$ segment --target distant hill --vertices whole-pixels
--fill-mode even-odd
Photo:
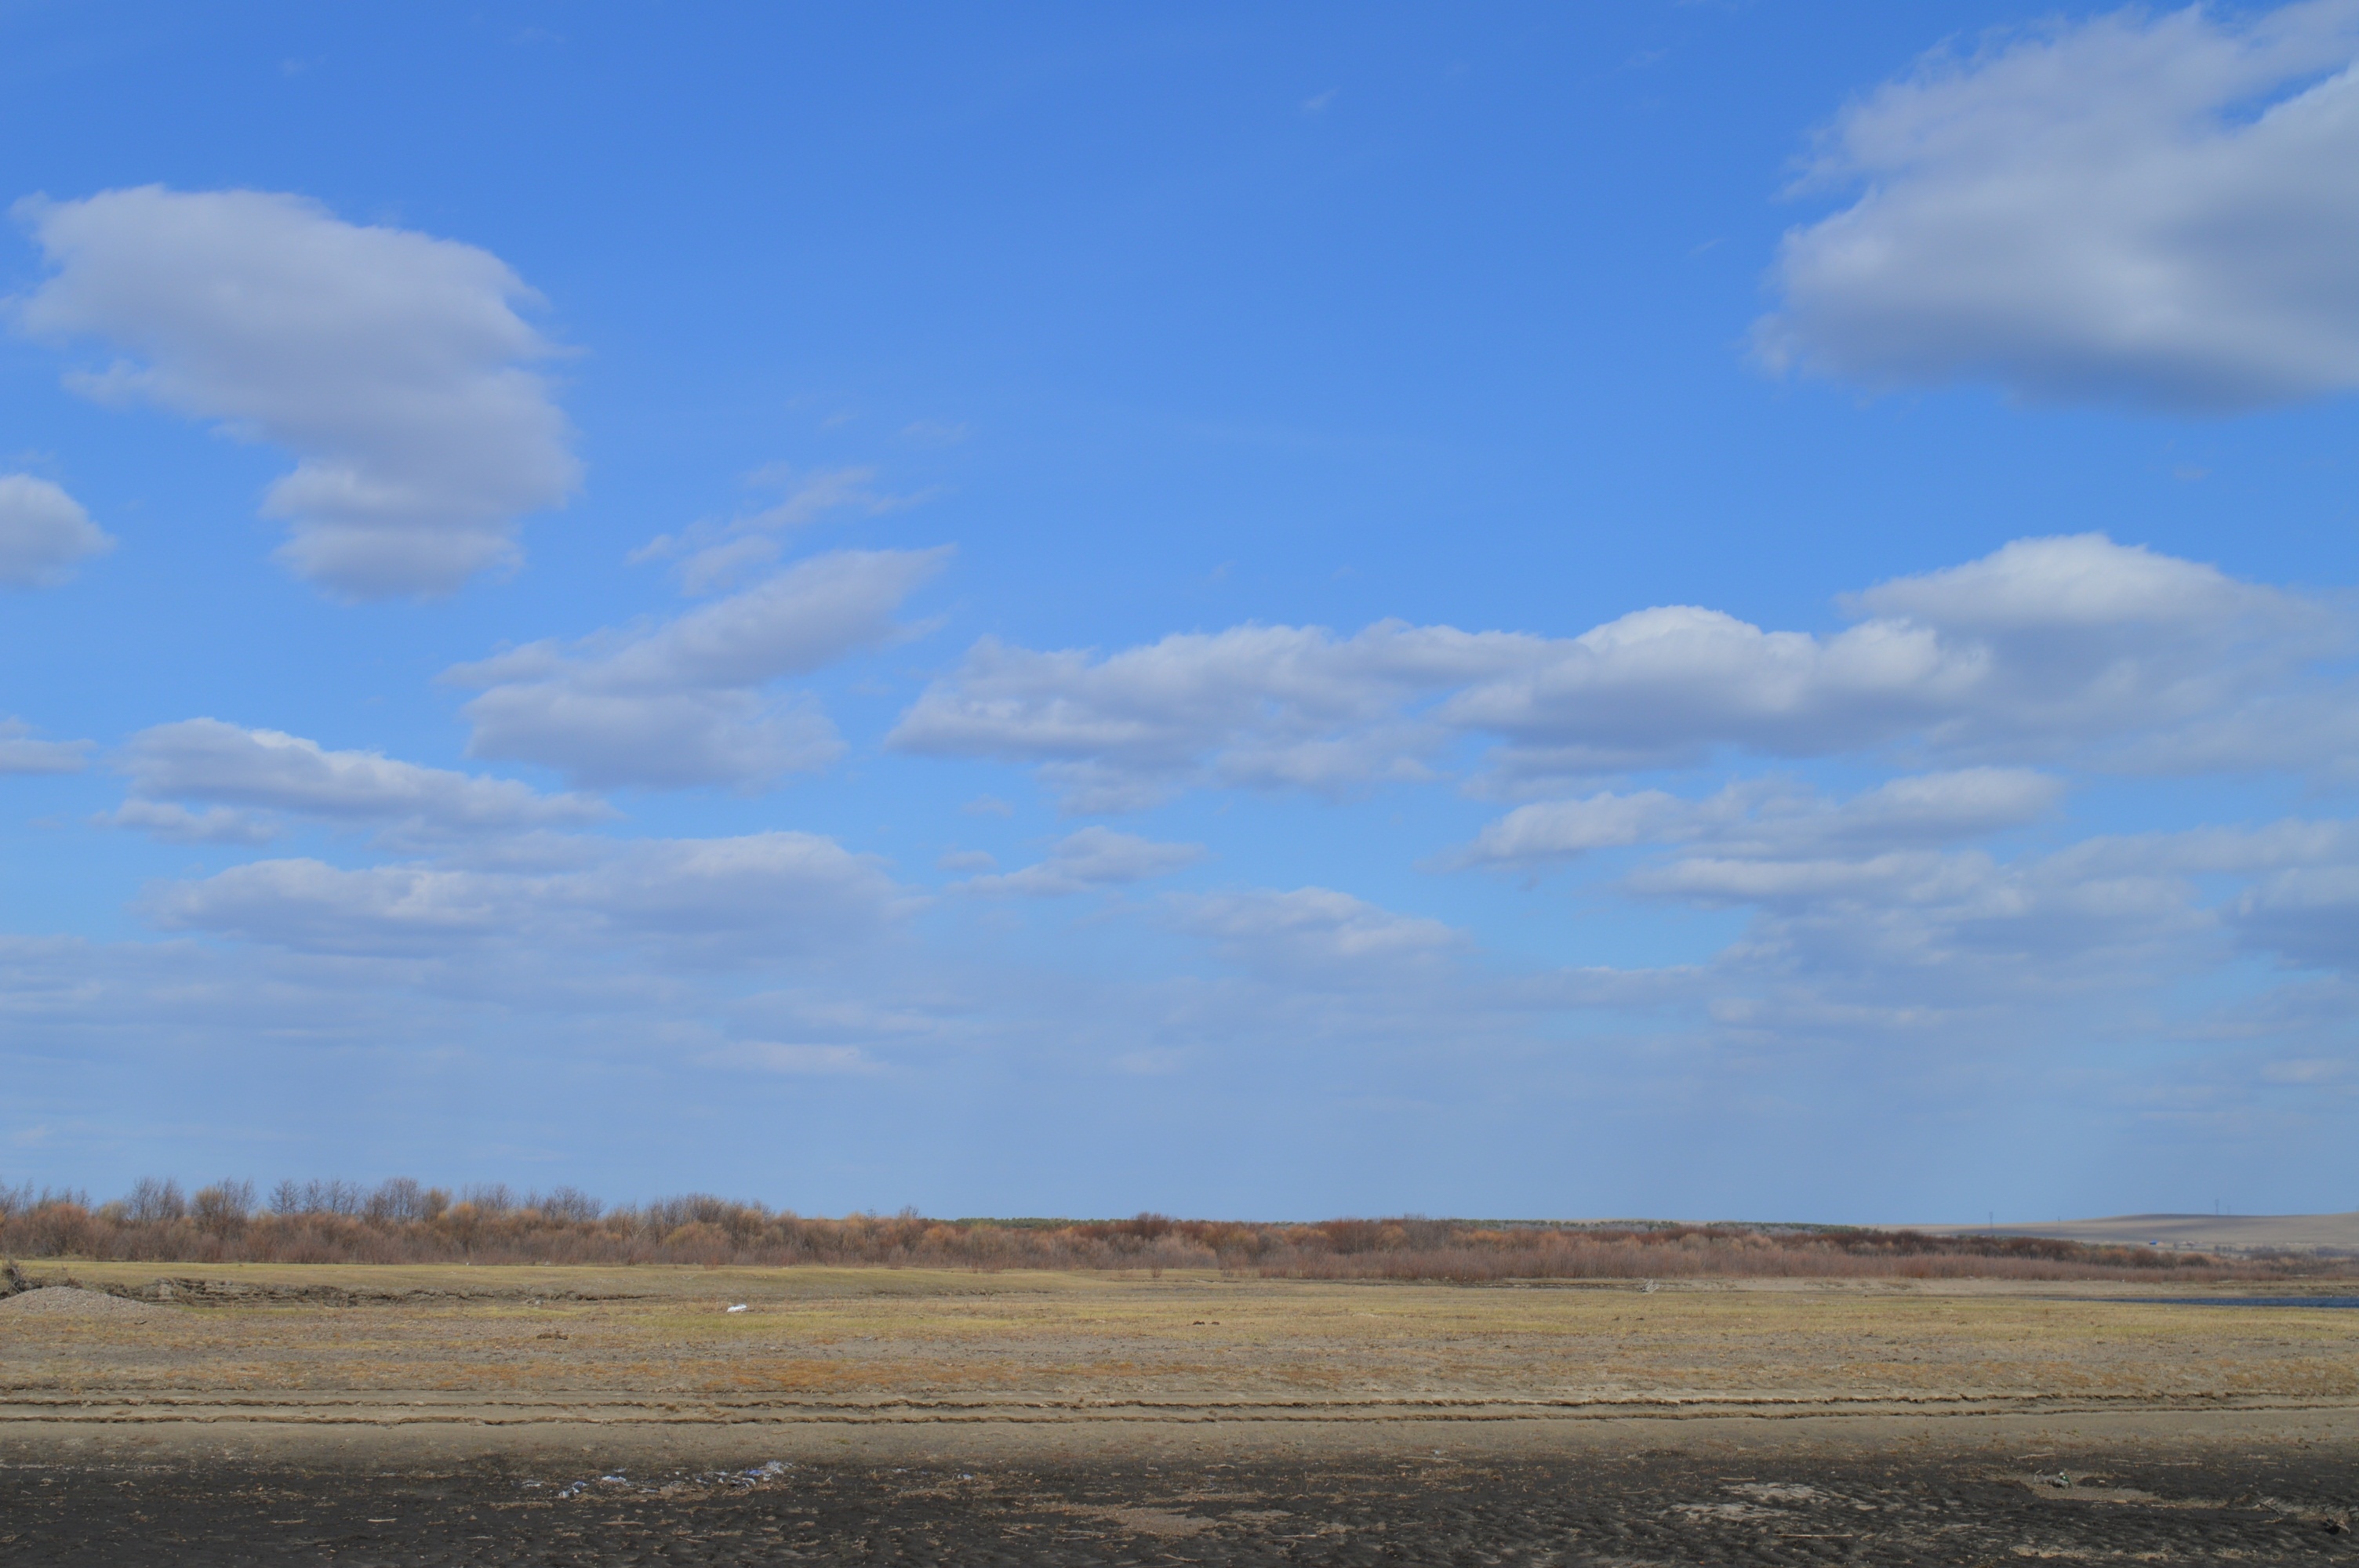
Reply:
[[[2246,1253],[2268,1249],[2359,1255],[2359,1212],[2326,1215],[2233,1216],[2193,1214],[2151,1214],[2041,1223],[1982,1226],[1930,1226],[1916,1227],[1929,1234],[2052,1238],[2091,1244],[2151,1244],[2217,1252]]]

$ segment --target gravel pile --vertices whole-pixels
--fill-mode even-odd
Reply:
[[[75,1317],[116,1319],[129,1321],[154,1320],[170,1310],[138,1303],[100,1292],[68,1286],[53,1286],[35,1289],[0,1299],[0,1317]]]

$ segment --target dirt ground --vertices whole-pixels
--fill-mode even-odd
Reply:
[[[2029,1557],[2324,1563],[2354,1557],[2348,1520],[2359,1486],[2359,1310],[2147,1304],[2122,1287],[1881,1281],[1478,1286],[862,1270],[726,1271],[81,1265],[75,1279],[125,1295],[38,1291],[0,1303],[0,1563],[116,1563],[143,1549],[175,1563],[1077,1562],[2015,1562]]]

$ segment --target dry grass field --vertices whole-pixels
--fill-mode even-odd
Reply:
[[[157,1302],[83,1314],[27,1310],[49,1292],[0,1303],[0,1428],[199,1421],[483,1428],[587,1421],[609,1425],[1593,1420],[1620,1416],[2359,1408],[2359,1311],[2152,1305],[2118,1285],[2014,1282],[1704,1281],[1638,1285],[1459,1285],[878,1269],[704,1270],[227,1265],[180,1277]],[[83,1283],[154,1297],[153,1265],[81,1265]]]
[[[46,1287],[0,1301],[0,1550],[11,1563],[735,1563],[793,1562],[1037,1563],[1469,1562],[1974,1563],[2034,1559],[2294,1563],[2346,1561],[2359,1439],[2359,1311],[2153,1304],[2110,1282],[1763,1280],[1465,1285],[1226,1276],[896,1270],[223,1265],[161,1275],[153,1264],[74,1264],[76,1280],[122,1295]]]

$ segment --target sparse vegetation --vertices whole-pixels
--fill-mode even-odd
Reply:
[[[176,1180],[142,1178],[125,1197],[93,1206],[85,1193],[0,1186],[0,1249],[18,1257],[156,1262],[810,1265],[1058,1270],[1195,1269],[1299,1279],[1406,1279],[1473,1282],[1529,1279],[1748,1277],[2190,1281],[2312,1277],[2349,1272],[2350,1262],[2296,1254],[2237,1257],[2046,1239],[1799,1226],[1499,1223],[1409,1217],[1292,1224],[1185,1220],[1150,1214],[1121,1221],[929,1219],[913,1212],[819,1219],[698,1194],[611,1209],[571,1187],[520,1195],[499,1184],[449,1191],[399,1177],[367,1189],[342,1181],[280,1182],[260,1205],[250,1182],[222,1181],[186,1195]]]

